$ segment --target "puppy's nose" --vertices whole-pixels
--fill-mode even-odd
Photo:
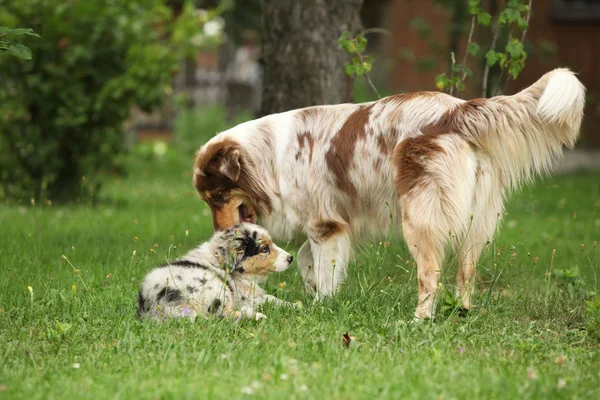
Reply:
[[[293,260],[293,256],[291,255],[289,255],[286,260],[287,260],[288,263],[291,264]]]

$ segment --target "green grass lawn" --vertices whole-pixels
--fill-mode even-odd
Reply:
[[[351,266],[348,283],[337,298],[315,305],[304,295],[300,276],[295,268],[272,277],[266,286],[271,293],[290,301],[300,300],[305,306],[300,310],[266,307],[267,321],[232,323],[226,320],[176,321],[160,324],[139,321],[136,316],[137,289],[146,271],[169,258],[174,258],[210,236],[212,229],[208,208],[197,198],[191,183],[191,157],[177,161],[171,156],[161,160],[130,162],[130,176],[108,183],[93,207],[87,194],[79,204],[69,206],[0,204],[0,273],[0,398],[268,398],[357,399],[392,398],[441,399],[464,398],[600,398],[600,344],[585,330],[592,320],[584,305],[598,289],[600,224],[600,174],[584,173],[539,181],[511,198],[502,228],[481,262],[475,310],[461,318],[452,308],[452,300],[441,301],[436,321],[411,323],[416,299],[415,268],[401,239],[365,246]],[[450,257],[444,270],[443,285],[451,291],[456,269]],[[355,338],[347,348],[342,341],[345,331]]]

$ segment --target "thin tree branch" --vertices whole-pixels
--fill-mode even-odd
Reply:
[[[520,40],[523,44],[524,39],[528,30],[530,19],[532,7],[532,4],[533,0],[529,0],[527,17],[526,18],[527,27],[525,29],[522,33],[521,36]]]
[[[367,81],[371,87],[374,92],[375,92],[379,99],[381,99],[381,96],[379,92],[373,83],[368,75],[368,74],[365,70],[364,75],[364,76]],[[362,65],[363,62],[363,58],[361,53],[356,53]]]
[[[450,86],[449,95],[453,95],[454,86],[453,82],[454,74],[454,67],[456,63],[455,55],[454,52],[451,52],[451,63],[452,61],[451,68],[451,75],[450,80],[451,84]]]
[[[467,67],[466,66],[467,58],[469,53],[468,52],[468,47],[472,40],[474,32],[476,20],[476,16],[473,16],[471,21],[471,25],[465,52],[462,62],[463,66]],[[461,81],[465,82],[464,81],[466,77],[466,67],[461,76]]]
[[[364,35],[371,33],[377,33],[388,36],[392,37],[393,35],[391,31],[386,29],[374,27],[373,28],[369,28],[365,29],[360,32],[363,36]]]
[[[483,76],[482,87],[482,96],[483,98],[487,97],[487,89],[490,67],[486,59],[486,62]],[[495,30],[493,36],[492,42],[489,50],[495,50],[496,45],[500,30],[498,22],[498,18],[497,16],[494,24]]]
[[[527,26],[523,31],[521,35],[520,42],[523,43],[527,32],[528,30],[531,13],[532,5],[533,0],[529,0],[527,16],[526,15],[526,20]],[[510,81],[510,76],[508,76],[504,86],[503,92],[506,93],[507,88]]]

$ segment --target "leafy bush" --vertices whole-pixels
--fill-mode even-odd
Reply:
[[[243,122],[251,120],[253,117],[250,112],[243,112],[238,114],[228,121],[226,109],[221,106],[210,106],[197,109],[190,109],[180,112],[175,120],[174,126],[175,136],[175,146],[185,153],[192,154],[204,143],[219,132],[223,131]]]
[[[589,334],[597,340],[600,341],[600,295],[598,295],[592,300],[586,302],[586,309],[592,320],[589,324],[587,329]]]
[[[28,25],[43,38],[26,42],[33,52],[33,60],[25,61],[4,57],[0,61],[0,197],[72,199],[79,193],[82,177],[86,176],[86,189],[95,190],[100,186],[102,173],[114,171],[122,146],[122,126],[134,103],[147,111],[161,104],[170,92],[172,79],[182,58],[188,53],[195,32],[201,32],[202,20],[194,15],[193,7],[186,5],[175,22],[171,11],[162,0],[90,0],[75,2],[56,0],[29,0],[4,3],[0,13],[0,25],[13,26]]]
[[[29,28],[19,28],[11,29],[7,27],[0,27],[0,55],[9,54],[22,59],[32,59],[32,53],[29,48],[19,43],[18,40],[25,36],[33,36],[39,38],[41,38]]]

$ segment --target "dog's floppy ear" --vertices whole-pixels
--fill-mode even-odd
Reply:
[[[239,160],[240,154],[239,150],[235,149],[222,155],[220,162],[219,168],[219,172],[233,182],[237,182],[239,179],[241,171],[241,166]]]

